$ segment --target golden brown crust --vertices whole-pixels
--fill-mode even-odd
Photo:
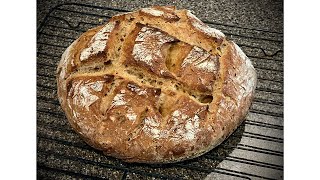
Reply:
[[[109,155],[122,159],[128,162],[161,163],[175,162],[199,156],[217,146],[237,128],[243,120],[250,106],[256,84],[256,76],[255,71],[250,61],[243,53],[238,46],[231,41],[227,41],[222,33],[205,25],[187,10],[177,10],[173,7],[154,6],[150,8],[145,8],[138,11],[115,16],[105,25],[87,31],[68,47],[62,57],[57,70],[58,97],[62,107],[71,125],[83,138],[87,143]]]

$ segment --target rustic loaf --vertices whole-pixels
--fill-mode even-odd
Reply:
[[[255,70],[247,56],[243,52],[235,43],[227,39],[223,33],[206,25],[197,18],[188,10],[177,10],[173,7],[154,6],[133,12],[118,15],[111,18],[107,24],[91,29],[84,33],[68,47],[63,54],[57,70],[57,77],[58,97],[62,107],[71,125],[81,136],[91,146],[102,151],[107,155],[122,159],[127,162],[164,163],[175,162],[200,156],[217,146],[225,139],[241,124],[245,117],[252,101],[257,79]]]

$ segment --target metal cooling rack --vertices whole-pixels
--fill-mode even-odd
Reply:
[[[283,179],[283,33],[243,27],[215,22],[203,21],[209,25],[219,29],[240,46],[252,61],[257,71],[258,77],[258,83],[254,101],[245,122],[226,140],[219,146],[205,155],[195,159],[167,165],[155,165],[133,164],[126,163],[114,158],[105,156],[99,151],[92,148],[82,141],[78,135],[71,129],[59,104],[56,91],[55,70],[63,52],[77,37],[87,30],[105,22],[114,15],[127,10],[95,6],[84,4],[69,3],[56,6],[50,11],[39,26],[37,33],[37,151],[37,174],[39,179],[68,179],[72,178],[81,179],[202,179],[206,178],[219,179]]]

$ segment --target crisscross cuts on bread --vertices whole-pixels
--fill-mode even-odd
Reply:
[[[57,70],[58,96],[62,107],[71,125],[83,138],[87,143],[109,155],[131,162],[158,163],[168,163],[196,157],[210,150],[219,144],[235,130],[243,120],[250,106],[256,84],[256,73],[249,59],[235,43],[226,39],[223,33],[203,23],[187,10],[177,10],[173,7],[166,7],[157,6],[145,9],[112,17],[107,24],[89,30],[83,34],[69,46],[63,54]]]

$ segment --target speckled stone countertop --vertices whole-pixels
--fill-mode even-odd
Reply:
[[[37,174],[39,179],[173,179],[269,179],[282,179],[283,175],[283,2],[274,0],[259,0],[255,1],[243,0],[219,0],[215,1],[201,0],[178,1],[174,0],[152,0],[148,1],[130,0],[49,0],[41,1],[37,0],[37,28],[50,10],[59,4],[72,2],[98,6],[129,10],[133,10],[154,5],[173,5],[180,9],[191,9],[197,17],[204,21],[214,22],[211,26],[220,29],[240,46],[252,61],[257,71],[258,77],[258,83],[254,101],[245,122],[221,145],[205,155],[195,159],[176,164],[160,165],[127,164],[111,157],[107,157],[85,144],[75,132],[71,129],[57,100],[56,92],[55,73],[57,63],[66,47],[86,29],[91,28],[88,24],[96,23],[96,17],[88,18],[80,14],[64,12],[55,12],[53,16],[61,17],[72,24],[76,24],[80,21],[86,21],[90,23],[74,29],[67,27],[65,22],[60,19],[52,19],[38,32],[37,51],[37,159],[38,170]],[[82,11],[80,6],[61,6],[61,9]],[[114,12],[94,9],[98,13],[103,13],[113,16]]]
[[[144,7],[155,5],[173,5],[177,7],[192,10],[201,20],[210,20],[216,22],[225,23],[260,29],[264,29],[279,32],[283,32],[283,1],[269,0],[257,0],[253,1],[249,0],[216,0],[212,1],[208,0],[183,0],[179,1],[175,0],[113,0],[45,0],[41,1],[37,0],[37,23],[41,22],[50,9],[59,4],[74,2],[83,3],[100,6],[105,6],[129,10],[133,10]]]

